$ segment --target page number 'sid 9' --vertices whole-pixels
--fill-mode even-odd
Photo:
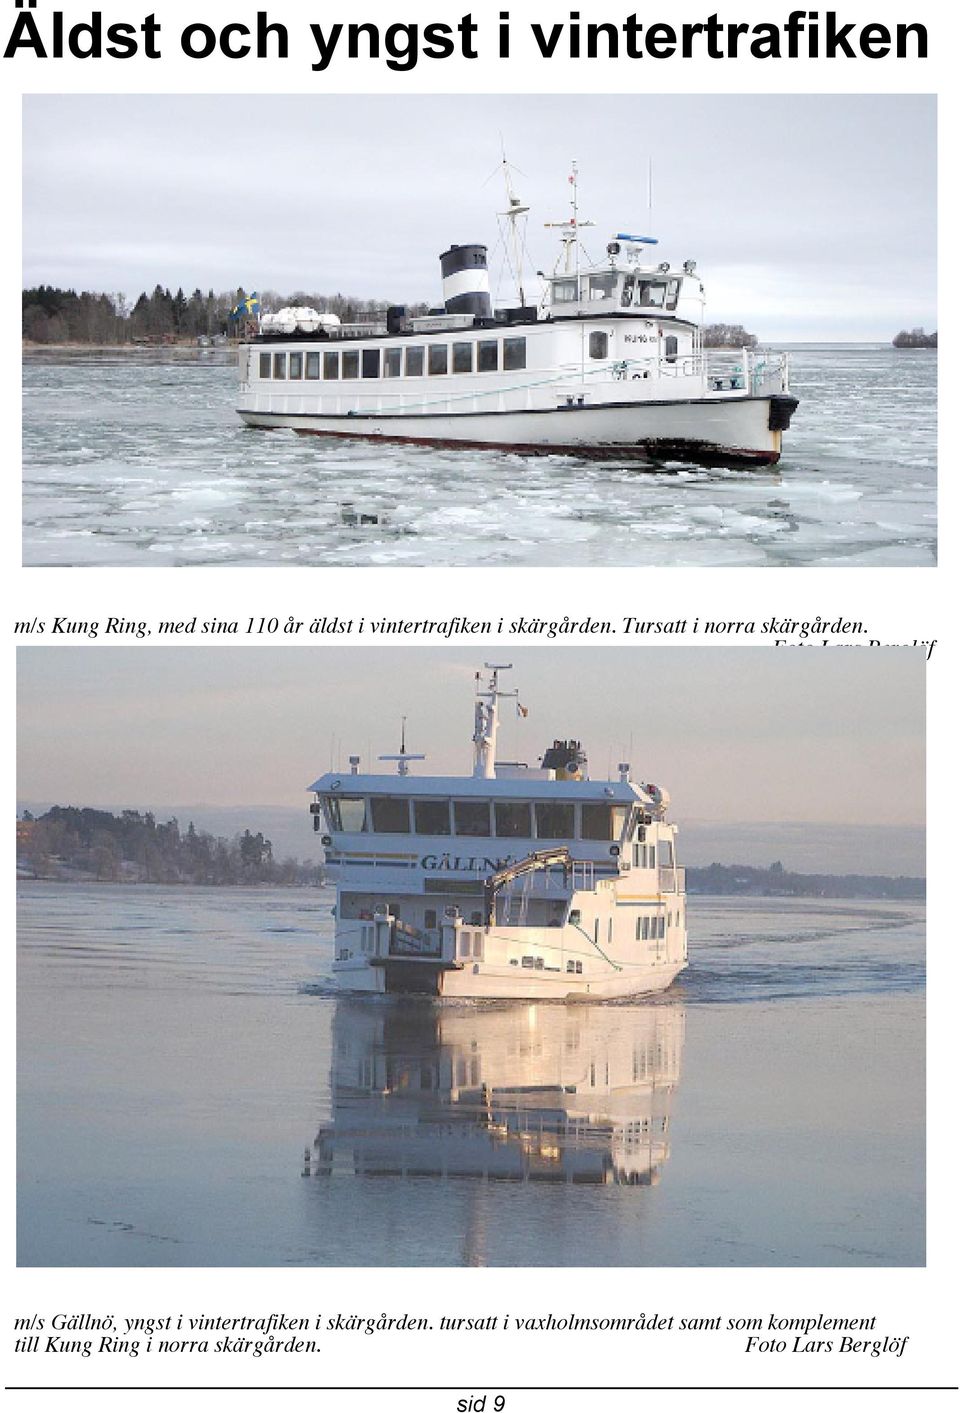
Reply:
[[[501,1394],[492,1395],[484,1394],[475,1394],[460,1398],[457,1403],[457,1413],[504,1413],[506,1402],[505,1396]]]

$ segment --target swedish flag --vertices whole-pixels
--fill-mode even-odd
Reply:
[[[230,311],[229,318],[235,320],[258,317],[260,313],[260,303],[258,294],[254,292],[241,301]]]

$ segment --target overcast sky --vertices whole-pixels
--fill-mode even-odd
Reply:
[[[31,95],[24,99],[24,281],[136,295],[155,286],[346,293],[403,302],[440,300],[438,254],[451,243],[488,243],[493,283],[501,266],[495,213],[505,205],[498,173],[501,133],[520,196],[533,207],[527,238],[534,268],[552,268],[558,243],[542,223],[568,216],[570,159],[580,163],[581,213],[598,224],[584,239],[595,257],[615,230],[659,236],[663,258],[697,260],[706,283],[709,320],[738,320],[765,339],[889,339],[900,327],[935,326],[935,99],[925,95],[394,97]],[[647,160],[653,160],[653,213],[647,217]]]
[[[256,648],[76,648],[26,648],[19,651],[19,797],[88,806],[148,808],[175,800],[189,804],[305,807],[308,783],[355,752],[379,771],[393,771],[374,757],[399,749],[401,714],[407,714],[407,749],[428,754],[416,772],[469,774],[472,766],[473,674],[483,661],[483,650]],[[515,663],[503,686],[516,686],[530,715],[522,721],[507,702],[498,755],[534,764],[556,736],[582,739],[593,776],[615,775],[619,760],[631,761],[635,778],[652,780],[670,790],[676,819],[920,826],[924,819],[924,661],[918,649],[837,649],[691,648],[498,650],[498,660]]]

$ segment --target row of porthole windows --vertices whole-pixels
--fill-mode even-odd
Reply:
[[[263,380],[284,381],[316,380],[333,381],[430,376],[480,372],[519,371],[526,368],[526,340],[523,336],[510,338],[394,347],[259,353],[259,378]]]

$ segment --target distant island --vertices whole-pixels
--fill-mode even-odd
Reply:
[[[893,346],[897,348],[937,348],[937,342],[938,338],[937,331],[928,334],[921,328],[916,328],[910,331],[901,330],[892,341]]]
[[[794,873],[786,870],[780,862],[776,862],[766,869],[743,865],[723,865],[714,863],[706,867],[686,867],[688,893],[727,896],[802,897],[919,900],[925,899],[926,887],[925,878],[869,875],[819,875]]]
[[[702,347],[717,349],[724,348],[728,349],[755,348],[758,343],[757,336],[748,332],[740,325],[718,323],[705,326],[702,331]]]
[[[152,813],[126,809],[117,814],[97,809],[55,806],[36,818],[27,809],[17,821],[17,871],[20,878],[61,882],[227,886],[317,886],[323,883],[323,866],[293,859],[275,860],[270,840],[249,828],[227,840],[196,829],[191,821],[184,830],[176,817],[160,824]],[[820,875],[792,873],[777,861],[767,868],[714,863],[705,867],[686,867],[687,885],[689,893],[722,896],[800,897],[922,900],[925,896],[925,879],[868,875]]]

